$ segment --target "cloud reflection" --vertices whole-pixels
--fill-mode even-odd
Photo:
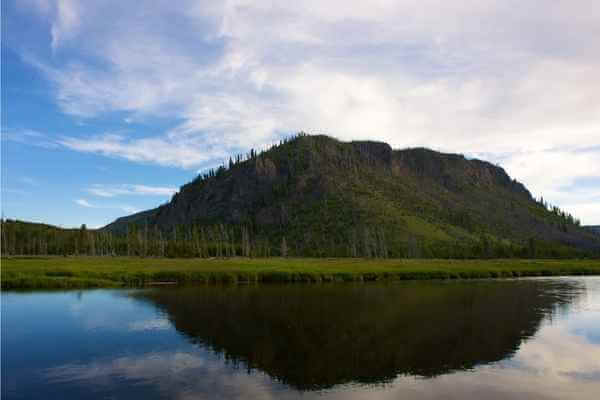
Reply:
[[[273,381],[262,372],[238,367],[208,351],[197,348],[172,352],[154,352],[132,356],[126,356],[83,364],[74,363],[48,369],[44,376],[52,383],[75,383],[102,386],[108,390],[119,381],[151,384],[160,396],[179,399],[204,398],[253,399],[289,398],[318,399],[396,399],[400,398],[435,399],[443,395],[445,399],[485,398],[489,400],[496,399],[595,399],[600,389],[600,346],[590,342],[584,337],[569,332],[567,319],[546,323],[532,339],[524,343],[516,354],[510,359],[464,371],[443,375],[429,379],[402,375],[386,385],[341,385],[324,391],[304,392],[295,390]]]
[[[131,322],[129,325],[129,331],[144,331],[161,330],[165,330],[170,328],[171,326],[170,322],[165,318],[156,318],[152,319]]]

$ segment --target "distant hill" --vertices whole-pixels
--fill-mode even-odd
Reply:
[[[84,235],[92,234],[93,230],[89,231],[83,226],[78,229],[70,228],[64,228],[37,222],[31,222],[12,219],[0,219],[0,226],[1,237],[0,250],[1,256],[16,255],[62,255],[78,253],[79,247],[75,243],[80,240],[81,233],[85,231]]]
[[[600,225],[595,225],[597,226],[585,226],[587,229],[598,234],[600,234]]]
[[[580,226],[576,219],[556,208],[550,209],[542,201],[536,201],[523,185],[510,177],[503,169],[488,162],[421,148],[394,150],[387,144],[373,141],[342,142],[326,136],[312,136],[301,134],[259,154],[253,151],[245,157],[237,157],[224,166],[198,177],[182,187],[170,202],[157,208],[120,218],[103,228],[103,232],[126,233],[129,227],[146,227],[172,233],[177,226],[221,226],[220,231],[232,241],[262,240],[270,246],[278,249],[281,243],[294,255],[317,256],[370,256],[381,254],[392,256],[441,256],[468,251],[476,247],[480,255],[492,254],[492,248],[502,249],[494,256],[502,256],[518,247],[534,252],[542,246],[561,252],[569,249],[594,250],[600,248],[599,237]]]
[[[70,227],[66,228],[61,226],[52,225],[38,222],[25,221],[17,219],[12,219],[8,218],[1,221],[3,227],[11,225],[11,228],[25,232],[52,232],[56,231],[65,232],[78,232],[81,228]],[[88,231],[94,231],[92,228]],[[85,229],[87,230],[87,226]]]

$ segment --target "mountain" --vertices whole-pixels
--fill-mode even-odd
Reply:
[[[291,254],[313,256],[358,255],[366,256],[382,253],[392,256],[442,256],[458,247],[478,248],[481,255],[490,254],[496,247],[508,252],[527,247],[534,253],[542,248],[562,252],[574,249],[588,250],[600,248],[598,237],[580,226],[577,220],[555,207],[551,211],[543,201],[536,201],[522,184],[510,178],[503,169],[491,163],[454,154],[446,154],[423,148],[394,150],[386,143],[367,141],[342,142],[327,136],[299,135],[258,154],[254,151],[204,175],[181,187],[170,202],[154,209],[120,218],[101,230],[116,233],[125,233],[129,226],[148,226],[169,233],[176,227],[197,225],[206,226],[245,227],[238,231],[279,246],[283,239]]]

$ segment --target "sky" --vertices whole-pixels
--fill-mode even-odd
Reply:
[[[600,4],[595,0],[476,0],[268,1],[179,1],[3,0],[1,51],[1,204],[4,217],[45,222],[62,226],[103,226],[118,217],[164,204],[180,186],[192,180],[199,171],[222,164],[231,155],[264,148],[298,131],[330,135],[341,140],[377,139],[398,148],[423,146],[446,152],[459,153],[497,163],[539,197],[572,213],[586,224],[600,224]]]

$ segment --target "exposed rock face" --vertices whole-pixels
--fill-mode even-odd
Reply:
[[[102,229],[123,233],[128,223],[147,223],[166,231],[179,224],[244,224],[256,227],[272,236],[305,238],[310,235],[309,240],[346,240],[351,229],[363,226],[376,226],[384,229],[389,240],[399,243],[414,237],[435,240],[458,241],[478,237],[483,233],[523,243],[530,237],[586,248],[599,246],[595,234],[574,225],[567,227],[533,199],[529,191],[520,183],[510,178],[503,169],[485,161],[466,159],[463,155],[441,153],[423,148],[393,150],[388,144],[369,141],[341,142],[326,136],[300,136],[267,151],[235,164],[229,169],[222,169],[206,179],[199,178],[183,186],[169,203],[158,208],[118,219]]]

